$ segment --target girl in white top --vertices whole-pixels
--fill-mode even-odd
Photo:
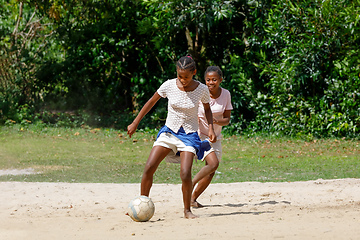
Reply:
[[[217,139],[216,143],[212,143],[213,152],[205,153],[205,158],[206,166],[210,164],[215,165],[217,158],[220,162],[222,154],[221,140],[222,138],[221,134],[222,126],[228,125],[230,121],[231,110],[233,109],[231,102],[231,96],[229,91],[219,86],[223,79],[223,74],[219,67],[215,66],[209,66],[204,75],[206,84],[209,90],[211,99],[210,104],[211,110],[213,115],[214,129]],[[215,171],[203,178],[202,168],[193,180],[193,187],[198,183],[198,184],[192,195],[191,204],[194,207],[204,207],[196,201],[200,195],[209,185],[215,173]],[[208,138],[208,131],[211,126],[206,119],[204,109],[199,105],[198,117],[199,121],[199,133],[201,140]]]
[[[186,56],[179,59],[177,63],[177,78],[164,82],[143,107],[135,119],[127,128],[127,132],[130,137],[136,130],[140,121],[151,109],[161,97],[168,98],[168,114],[165,125],[160,131],[151,151],[146,163],[141,182],[141,195],[149,196],[150,191],[153,181],[153,175],[160,163],[171,151],[180,152],[181,165],[180,166],[180,175],[182,182],[182,188],[184,207],[184,218],[194,218],[198,217],[191,212],[191,196],[193,187],[191,176],[191,171],[194,155],[200,150],[201,142],[197,132],[198,128],[198,124],[197,113],[200,102],[202,102],[206,118],[209,124],[208,136],[210,142],[216,142],[216,136],[214,132],[212,115],[209,103],[210,99],[209,91],[206,85],[194,80],[193,77],[196,73],[196,66],[194,61],[190,56]],[[214,172],[216,168],[210,169],[200,174],[204,177]]]

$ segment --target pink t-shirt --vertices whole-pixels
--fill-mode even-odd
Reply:
[[[217,118],[221,118],[226,110],[232,110],[233,108],[231,102],[231,95],[229,91],[223,88],[220,89],[222,89],[221,93],[219,97],[215,99],[211,98],[209,103],[212,111],[213,117]],[[198,118],[199,122],[199,133],[207,136],[209,127],[207,122],[204,109],[203,104],[199,104]],[[221,126],[217,124],[213,124],[215,133],[218,139],[221,139],[221,134],[222,126]]]

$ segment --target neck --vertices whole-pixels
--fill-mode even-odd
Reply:
[[[220,96],[221,92],[221,88],[220,87],[216,89],[215,89],[212,91],[210,91],[210,97],[213,98],[218,98]]]

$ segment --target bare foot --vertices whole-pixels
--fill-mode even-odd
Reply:
[[[184,213],[184,217],[188,219],[193,219],[198,218],[198,216],[193,214],[190,210],[185,210]]]
[[[196,201],[192,201],[191,203],[191,207],[198,208],[202,208],[205,206],[201,204]]]

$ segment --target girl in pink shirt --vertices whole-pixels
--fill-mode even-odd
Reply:
[[[230,121],[231,110],[233,109],[231,102],[231,96],[229,91],[219,86],[223,79],[223,74],[219,67],[215,66],[209,66],[204,75],[206,84],[208,87],[210,94],[210,106],[213,116],[213,126],[217,141],[211,145],[214,151],[205,153],[205,165],[214,165],[218,160],[217,165],[221,158],[222,154],[221,139],[222,138],[221,134],[222,126],[228,125]],[[192,207],[202,207],[204,206],[197,202],[197,199],[206,188],[207,188],[216,172],[213,172],[205,177],[200,173],[204,170],[204,166],[193,179],[193,186],[197,185],[192,194],[191,203]],[[205,140],[208,136],[209,127],[211,127],[206,118],[204,108],[199,104],[198,118],[199,122],[199,128],[198,132],[201,140]]]

